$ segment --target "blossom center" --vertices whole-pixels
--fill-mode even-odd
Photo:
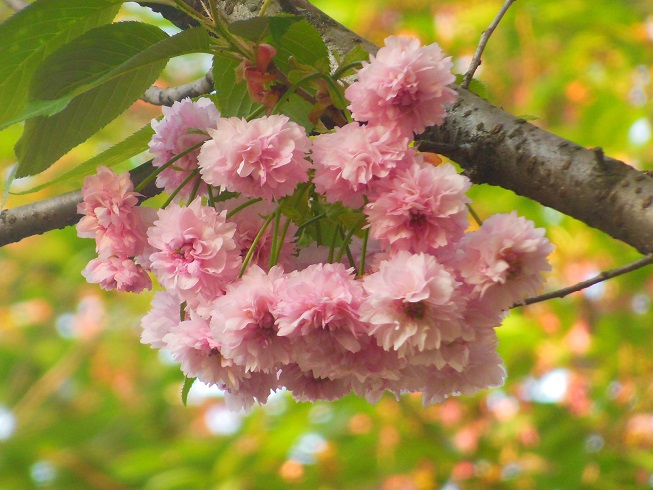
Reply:
[[[411,302],[407,303],[404,303],[403,308],[405,314],[409,317],[413,319],[422,320],[424,317],[426,309],[424,302]]]
[[[258,343],[267,346],[271,343],[271,339],[276,335],[277,330],[275,326],[275,318],[268,310],[257,323],[258,327],[255,338]]]
[[[411,211],[409,221],[409,226],[414,229],[420,229],[424,227],[427,223],[427,219],[426,215],[417,212]]]
[[[507,271],[507,275],[508,279],[514,279],[521,274],[521,266],[519,262],[519,255],[511,249],[513,248],[508,248],[501,252],[501,259],[507,263],[509,267]]]

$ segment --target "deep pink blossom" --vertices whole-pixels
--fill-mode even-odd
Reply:
[[[466,234],[461,242],[458,252],[458,268],[464,281],[473,287],[474,292],[487,301],[502,309],[508,308],[513,304],[537,292],[543,282],[542,272],[549,271],[551,267],[547,258],[554,248],[544,235],[545,229],[535,228],[532,222],[513,212],[509,214],[499,214],[489,217],[477,231]]]
[[[324,195],[329,202],[340,202],[355,209],[363,205],[363,195],[370,196],[374,191],[374,183],[380,179],[388,178],[402,162],[408,150],[408,138],[398,137],[384,127],[361,125],[357,123],[350,123],[340,128],[336,128],[335,132],[322,134],[314,138],[312,150],[312,159],[316,167],[314,181],[317,192]]]
[[[367,336],[368,326],[360,321],[358,310],[364,298],[362,285],[353,277],[353,269],[347,269],[341,264],[314,264],[301,271],[292,272],[285,277],[278,287],[278,300],[273,310],[278,326],[278,335],[287,336],[300,346],[296,349],[296,361],[302,370],[307,371],[311,370],[318,377],[324,377],[323,373],[343,351],[358,352],[361,348],[360,337]]]
[[[309,163],[305,158],[311,144],[303,128],[282,115],[273,115],[247,121],[236,117],[219,119],[215,130],[209,129],[211,139],[204,144],[198,158],[203,178],[207,183],[234,192],[241,192],[246,196],[261,197],[267,200],[278,199],[292,193],[299,182],[307,182]]]
[[[110,168],[99,166],[96,175],[86,177],[82,189],[82,196],[83,200],[77,207],[77,213],[84,215],[77,225],[78,236],[86,238],[95,238],[98,254],[103,257],[118,255],[126,257],[132,257],[141,254],[147,244],[145,211],[141,211],[137,207],[139,194],[133,191],[133,185],[127,172],[118,175]]]
[[[392,36],[385,39],[385,47],[381,48],[375,56],[371,56],[369,63],[365,62],[358,74],[358,80],[346,89],[345,96],[351,103],[349,107],[355,120],[393,129],[406,136],[423,132],[427,126],[442,124],[446,114],[444,105],[454,103],[456,96],[456,92],[447,86],[456,80],[451,72],[452,64],[451,58],[445,56],[438,44],[420,46],[419,40],[402,37]]]
[[[433,256],[425,254],[414,255],[405,251],[401,251],[382,263],[378,271],[365,277],[364,282],[367,299],[360,308],[361,318],[372,325],[371,333],[377,338],[377,342],[387,350],[392,349],[397,350],[401,355],[438,348],[444,342],[451,342],[460,337],[463,331],[461,323],[466,298],[457,291],[458,284],[451,273],[435,260]]]
[[[245,367],[246,371],[261,371],[270,372],[291,361],[291,343],[289,337],[279,336],[275,317],[272,311],[277,300],[276,290],[283,274],[282,268],[274,267],[267,273],[257,266],[249,267],[242,279],[228,286],[226,294],[213,302],[211,323],[213,335],[220,343],[222,354],[237,364]]]
[[[370,224],[371,236],[396,250],[407,250],[413,252],[427,252],[459,240],[468,226],[468,221],[466,204],[471,200],[465,195],[471,184],[469,179],[457,173],[453,165],[444,163],[436,167],[417,161],[386,184],[385,188],[375,200],[367,205],[365,209]]]
[[[227,284],[235,280],[240,270],[241,260],[234,238],[235,225],[226,221],[226,210],[219,214],[214,208],[202,205],[200,199],[195,199],[187,208],[172,204],[167,208],[159,210],[158,219],[148,231],[149,242],[156,251],[150,256],[152,269],[161,284],[167,289],[176,293],[183,299],[193,299],[198,295],[207,301],[211,301],[222,294]]]
[[[210,128],[214,128],[220,117],[220,112],[209,98],[201,98],[194,102],[189,98],[174,102],[170,107],[162,106],[163,119],[159,121],[153,120],[151,124],[155,132],[149,144],[150,152],[154,155],[153,166],[160,167],[173,158],[197,144],[209,139],[207,132]],[[198,148],[181,157],[157,176],[156,185],[169,193],[173,193],[197,166]],[[179,193],[179,197],[187,197],[192,187],[192,183]],[[203,184],[199,190],[203,195],[207,186]]]
[[[109,290],[114,290],[138,293],[152,288],[152,282],[147,272],[130,258],[115,256],[111,256],[106,258],[100,258],[92,259],[82,272],[82,274],[89,283],[99,284],[102,289]]]

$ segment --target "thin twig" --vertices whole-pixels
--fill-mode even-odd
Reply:
[[[28,2],[21,0],[2,0],[5,4],[15,11],[19,11],[28,6],[29,4]]]
[[[571,286],[526,299],[523,301],[512,306],[514,308],[528,305],[556,298],[562,298],[568,295],[609,279],[628,273],[648,265],[653,264],[653,254],[650,254],[623,266],[618,267],[610,270],[604,271],[594,277]]]
[[[148,89],[140,99],[154,105],[160,105],[171,106],[175,101],[179,101],[187,97],[196,97],[200,95],[208,94],[213,91],[213,76],[211,70],[202,78],[194,81],[187,84],[176,87],[162,88],[153,86]]]
[[[516,0],[506,0],[498,13],[488,28],[483,32],[469,67],[464,77],[461,87],[467,89],[477,69],[481,63],[481,57],[486,46],[491,36],[501,20],[509,8]]]

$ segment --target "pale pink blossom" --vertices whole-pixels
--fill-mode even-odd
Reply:
[[[83,270],[82,274],[89,283],[99,284],[102,289],[107,290],[114,290],[138,293],[152,288],[152,283],[148,274],[130,258],[115,256],[111,256],[106,258],[100,258],[92,259]]]
[[[277,199],[292,194],[297,184],[308,180],[307,171],[310,165],[305,158],[311,144],[303,128],[282,115],[272,115],[247,121],[243,119],[233,117],[220,119],[215,128],[208,131],[212,138],[204,144],[198,158],[202,176],[207,183],[234,192],[241,192],[246,196],[263,198],[267,200]]]
[[[460,337],[463,331],[461,323],[466,298],[457,289],[459,285],[452,274],[436,261],[434,257],[423,253],[415,255],[404,251],[400,252],[381,263],[378,271],[364,278],[364,287],[368,297],[360,309],[361,318],[372,325],[371,333],[376,337],[378,343],[387,350],[392,349],[397,350],[400,355],[409,355],[416,352],[439,348],[441,343],[453,341]]]
[[[477,231],[467,233],[461,242],[458,252],[458,268],[464,281],[473,287],[473,291],[486,301],[501,309],[509,308],[513,304],[537,292],[543,282],[542,272],[549,271],[551,267],[547,258],[554,248],[544,235],[545,229],[535,228],[532,222],[513,212],[509,214],[499,214],[489,217]]]
[[[152,163],[154,167],[160,167],[179,154],[197,144],[209,139],[207,132],[210,128],[214,128],[220,117],[220,112],[209,98],[200,98],[194,102],[188,97],[180,101],[175,101],[171,107],[162,107],[163,117],[160,121],[153,120],[151,124],[155,132],[149,144],[150,151],[154,157]],[[156,179],[156,185],[171,194],[197,167],[197,159],[200,149],[197,148],[177,160],[158,175]],[[188,197],[194,183],[190,183],[180,192],[179,197]],[[199,190],[201,194],[205,193],[207,186],[203,183]]]
[[[412,165],[386,184],[376,199],[364,208],[370,225],[371,236],[395,250],[405,250],[413,252],[428,252],[459,240],[468,226],[468,221],[466,204],[471,200],[465,195],[471,185],[469,179],[457,173],[453,165],[445,163],[435,167],[416,160]]]
[[[354,278],[353,269],[347,269],[341,264],[315,264],[303,270],[290,273],[279,283],[276,304],[272,312],[277,317],[278,335],[287,336],[300,345],[297,349],[296,361],[303,371],[313,370],[318,377],[323,377],[320,372],[344,351],[357,352],[362,348],[359,338],[368,336],[368,326],[359,320],[358,310],[364,298],[362,285]]]
[[[471,396],[481,390],[501,386],[504,382],[506,374],[501,358],[496,351],[497,338],[494,330],[490,329],[483,332],[476,341],[468,343],[466,347],[468,351],[466,364],[460,370],[449,366],[439,369],[435,366],[414,368],[413,375],[418,378],[419,389],[413,391],[422,391],[422,399],[424,406],[443,402],[447,397],[460,395]]]
[[[200,381],[210,384],[216,384],[227,389],[238,389],[247,375],[243,367],[235,365],[232,361],[225,359],[220,352],[220,344],[213,338],[209,322],[191,309],[187,314],[187,318],[182,321],[161,339],[165,344],[165,348],[170,352],[175,360],[181,363],[181,369],[187,377],[192,378],[197,377]]]
[[[391,36],[385,40],[385,46],[381,48],[375,56],[371,56],[369,63],[363,61],[363,67],[358,73],[358,81],[349,86],[345,92],[345,96],[351,103],[349,107],[356,121],[366,121],[373,125],[378,125],[395,130],[404,135],[411,137],[422,132],[429,126],[442,124],[446,115],[445,105],[453,103],[456,98],[456,92],[447,86],[456,80],[451,72],[452,64],[451,58],[445,56],[437,43],[422,47],[417,39]]]
[[[384,127],[361,125],[357,123],[350,123],[330,133],[321,134],[313,140],[312,159],[316,167],[314,182],[317,192],[322,193],[329,202],[341,201],[344,205],[357,208],[363,205],[363,195],[372,196],[376,180],[389,178],[404,159],[408,148],[408,137],[398,137]]]
[[[296,364],[291,364],[283,367],[281,371],[279,380],[281,385],[286,387],[291,392],[294,399],[301,402],[332,401],[339,399],[350,393],[351,389],[350,383],[344,379],[333,379],[315,376],[311,371],[304,371]]]
[[[158,219],[148,231],[149,244],[157,250],[150,257],[152,270],[162,286],[186,300],[199,296],[209,302],[224,293],[226,285],[236,279],[240,269],[241,259],[234,239],[235,225],[226,221],[226,211],[219,213],[213,208],[202,205],[200,200],[196,199],[186,208],[172,203],[168,208],[159,210]]]
[[[220,342],[222,354],[227,358],[244,367],[248,371],[259,371],[270,372],[290,362],[292,351],[291,340],[287,337],[279,336],[275,317],[272,311],[277,300],[276,289],[283,275],[282,268],[274,267],[267,273],[257,266],[251,266],[243,278],[229,286],[225,295],[215,300],[212,307],[211,322],[213,336]]]
[[[79,237],[96,239],[96,250],[100,256],[105,257],[116,255],[127,257],[133,257],[142,253],[147,243],[146,232],[145,211],[140,211],[137,207],[139,194],[135,192],[128,171],[118,175],[110,168],[99,166],[96,175],[86,177],[82,189],[82,202],[77,205],[77,213],[84,215],[77,225],[77,232]]]
[[[151,309],[141,320],[142,333],[141,334],[141,343],[148,344],[153,348],[166,348],[166,343],[162,340],[166,335],[174,330],[179,324],[181,320],[181,303],[177,297],[165,291],[157,291],[151,303]]]

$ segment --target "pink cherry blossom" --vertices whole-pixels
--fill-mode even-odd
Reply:
[[[236,117],[219,119],[215,130],[210,129],[211,140],[204,144],[198,158],[203,178],[209,184],[234,192],[241,192],[246,196],[263,198],[267,200],[277,199],[293,193],[297,184],[308,180],[307,170],[310,164],[305,158],[310,146],[310,142],[303,128],[282,115],[273,115],[248,121]]]
[[[413,368],[413,375],[418,379],[417,383],[422,385],[416,391],[422,391],[422,398],[424,406],[442,402],[451,395],[460,395],[471,396],[481,390],[501,386],[504,382],[506,372],[502,365],[502,361],[496,350],[497,339],[494,330],[487,330],[475,341],[467,344],[468,358],[465,366],[460,369],[455,369],[450,366],[440,369],[434,366]]]
[[[401,138],[388,131],[386,127],[361,125],[357,123],[351,123],[336,129],[334,133],[321,134],[313,140],[312,159],[317,168],[313,181],[318,192],[324,195],[329,202],[341,201],[344,205],[357,208],[363,205],[363,195],[372,195],[375,181],[389,177],[400,164],[408,151],[408,138]]]
[[[535,228],[532,222],[513,212],[509,214],[499,214],[489,217],[477,231],[466,234],[461,242],[458,253],[458,267],[463,280],[473,287],[473,291],[483,299],[502,309],[508,308],[513,304],[537,292],[543,282],[542,272],[549,271],[551,267],[546,257],[555,249],[544,236],[545,230],[541,228]]]
[[[280,383],[291,391],[294,399],[301,402],[332,401],[339,399],[350,393],[351,387],[348,381],[344,379],[338,379],[334,380],[326,377],[320,377],[316,376],[310,371],[304,371],[296,364],[291,364],[283,367],[280,376]]]
[[[296,350],[296,361],[302,370],[307,371],[312,370],[317,377],[324,377],[324,369],[331,369],[330,365],[343,351],[356,352],[361,349],[360,337],[368,336],[368,326],[359,320],[358,310],[364,298],[362,285],[353,277],[353,269],[347,269],[341,264],[314,264],[301,271],[292,272],[278,285],[277,302],[273,309],[273,314],[277,317],[278,335],[287,336],[300,345]]]
[[[99,255],[105,257],[116,255],[127,257],[137,256],[142,253],[147,243],[146,232],[146,211],[140,211],[137,207],[139,194],[133,191],[133,185],[127,172],[118,175],[111,169],[100,165],[97,170],[96,175],[86,177],[82,190],[83,201],[77,205],[77,213],[84,215],[77,225],[78,236],[86,238],[95,238]]]
[[[459,240],[468,226],[466,203],[471,201],[465,194],[471,185],[469,179],[457,173],[452,165],[444,164],[434,167],[418,160],[388,183],[376,200],[368,204],[365,209],[370,225],[371,235],[396,250],[407,250],[413,252],[427,252]]]
[[[168,208],[159,210],[158,219],[148,231],[149,242],[156,251],[150,257],[152,270],[161,284],[167,289],[174,292],[186,300],[199,296],[208,302],[223,294],[226,285],[236,279],[240,269],[241,259],[234,238],[235,224],[226,222],[226,210],[219,214],[214,208],[202,205],[200,200],[196,199],[186,208],[172,203]]]
[[[142,333],[141,334],[141,343],[148,344],[153,348],[163,348],[167,345],[163,340],[165,335],[173,331],[179,324],[181,320],[180,313],[181,303],[177,297],[165,291],[157,291],[151,303],[151,309],[141,320]]]
[[[403,37],[391,36],[385,40],[385,46],[381,48],[375,56],[371,56],[369,63],[365,62],[358,74],[358,80],[346,89],[345,96],[351,103],[349,107],[356,121],[364,121],[398,131],[401,134],[411,137],[413,133],[418,134],[422,132],[429,126],[442,124],[446,114],[444,105],[453,103],[456,98],[456,92],[447,86],[454,82],[455,78],[451,73],[452,63],[451,58],[445,56],[440,47],[436,44],[421,47],[418,40]]]
[[[159,121],[153,120],[151,124],[155,132],[149,144],[150,152],[154,155],[153,166],[159,167],[189,148],[208,139],[207,131],[215,126],[220,117],[220,113],[211,100],[203,97],[194,102],[189,98],[174,102],[171,107],[162,106],[163,119]],[[198,148],[180,158],[158,175],[156,181],[157,186],[169,193],[173,193],[197,166]],[[188,185],[178,196],[187,198],[193,185]],[[205,194],[206,184],[199,189],[201,194]]]
[[[82,272],[82,274],[89,283],[99,284],[102,289],[107,290],[114,290],[138,293],[144,290],[150,290],[152,287],[152,282],[148,274],[130,258],[115,256],[111,256],[106,258],[100,258],[92,259]]]
[[[361,318],[372,325],[371,332],[385,350],[394,349],[402,355],[409,355],[414,352],[440,348],[441,343],[453,341],[460,337],[463,331],[461,323],[466,298],[458,293],[457,289],[459,285],[452,274],[436,261],[434,257],[423,253],[415,255],[402,250],[388,260],[381,263],[379,271],[364,277],[364,287],[368,297],[360,308]]]
[[[213,336],[220,342],[222,354],[235,363],[244,367],[248,371],[259,371],[270,372],[290,362],[292,345],[289,338],[279,336],[275,317],[272,312],[277,299],[276,290],[283,274],[282,268],[274,267],[267,273],[257,266],[251,266],[243,278],[229,286],[225,295],[215,300],[212,307],[211,322]]]

